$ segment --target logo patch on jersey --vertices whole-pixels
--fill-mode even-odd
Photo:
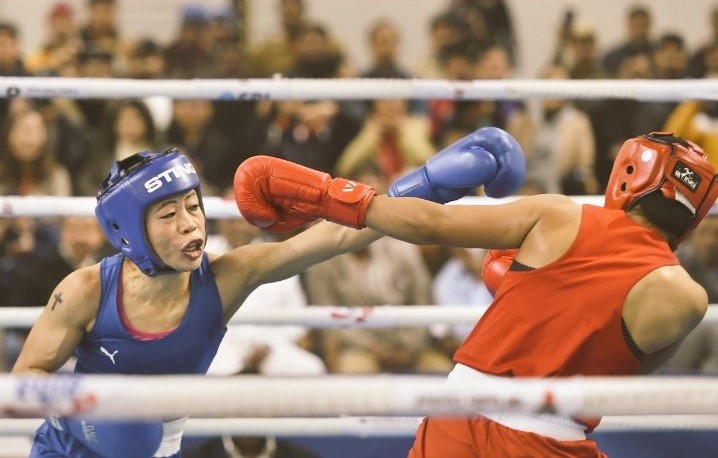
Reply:
[[[101,346],[100,349],[101,352],[107,356],[111,361],[113,365],[116,364],[114,357],[118,352],[120,350],[115,350],[114,352],[110,353],[105,347]]]
[[[682,183],[692,191],[695,192],[700,185],[702,178],[689,167],[678,160],[673,169],[672,174],[673,177],[678,180]]]

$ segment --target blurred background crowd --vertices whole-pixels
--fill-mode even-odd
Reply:
[[[516,136],[528,158],[528,179],[519,194],[547,192],[580,195],[602,194],[618,147],[628,137],[664,129],[699,143],[718,167],[718,102],[641,102],[619,99],[518,101],[387,100],[217,101],[149,97],[129,100],[0,99],[0,193],[4,195],[93,196],[110,163],[138,151],[180,148],[192,158],[202,177],[204,195],[229,196],[234,169],[245,158],[259,153],[280,157],[337,175],[373,183],[381,193],[396,176],[421,164],[446,145],[482,126],[499,126]],[[460,80],[513,78],[515,74],[519,44],[510,2],[499,0],[444,0],[441,10],[423,25],[429,46],[413,67],[401,63],[402,34],[391,18],[378,14],[362,37],[371,63],[358,69],[330,25],[308,15],[308,2],[320,9],[322,0],[272,0],[272,10],[282,28],[262,42],[247,41],[247,2],[229,0],[220,8],[187,3],[179,12],[179,32],[165,43],[149,37],[126,39],[117,12],[123,0],[83,0],[79,3],[54,2],[43,15],[45,41],[36,49],[25,49],[20,25],[0,17],[0,76],[114,77],[148,79],[304,77],[309,78],[434,78]],[[482,250],[451,249],[438,246],[418,247],[384,238],[365,250],[331,259],[299,276],[254,292],[244,307],[282,308],[315,305],[481,305],[491,301],[481,279]],[[349,330],[319,331],[285,327],[270,331],[244,326],[231,329],[212,370],[216,374],[261,373],[276,375],[331,373],[412,372],[446,373],[451,366],[451,353],[470,329],[441,327],[387,331]],[[547,79],[698,79],[718,76],[718,4],[704,23],[706,42],[690,48],[679,31],[655,29],[653,3],[631,5],[625,12],[622,42],[599,48],[600,30],[568,9],[554,18],[554,37],[547,37],[545,62],[537,77]],[[60,219],[0,218],[0,306],[38,306],[46,302],[55,284],[72,270],[98,261],[110,251],[94,218],[66,217]],[[708,289],[711,303],[718,303],[718,212],[713,212],[678,253],[691,274]],[[668,370],[718,371],[718,331],[705,324],[689,340]],[[274,237],[237,220],[211,221],[207,251],[219,252]],[[1,367],[8,370],[22,342],[24,330],[7,330]]]
[[[233,171],[242,160],[259,153],[280,157],[337,175],[372,183],[381,193],[395,177],[421,164],[446,145],[482,126],[498,126],[516,136],[528,158],[528,179],[519,194],[548,192],[576,195],[602,195],[618,147],[629,137],[659,130],[671,131],[701,144],[718,167],[718,102],[639,102],[631,100],[455,101],[450,100],[258,101],[173,100],[164,96],[130,100],[0,99],[0,195],[93,196],[112,162],[138,151],[180,148],[192,158],[202,177],[204,195],[230,196]],[[510,2],[499,0],[443,0],[441,10],[423,25],[429,45],[412,67],[402,63],[402,33],[391,18],[377,14],[362,38],[370,63],[358,69],[331,26],[308,15],[308,2],[320,9],[322,0],[272,0],[271,12],[282,26],[275,35],[256,43],[247,40],[247,3],[229,0],[220,8],[188,3],[179,12],[179,31],[169,40],[126,38],[117,12],[124,0],[86,0],[71,3],[57,2],[44,12],[44,43],[35,49],[24,48],[22,26],[0,16],[0,76],[114,77],[148,79],[304,77],[309,78],[433,78],[459,80],[514,78],[519,44]],[[243,308],[285,309],[315,305],[486,305],[491,299],[480,278],[484,251],[431,246],[419,247],[386,238],[359,252],[339,256],[283,282],[260,287],[247,301]],[[285,375],[336,373],[446,373],[452,365],[450,356],[472,327],[439,326],[394,330],[311,330],[295,327],[264,328],[232,326],[209,373],[223,375],[246,373]],[[704,24],[706,42],[691,48],[676,30],[656,30],[653,21],[655,2],[632,5],[625,11],[622,42],[599,47],[600,30],[568,9],[553,19],[555,35],[545,39],[545,61],[537,77],[547,79],[697,79],[718,77],[718,3]],[[42,306],[56,283],[73,269],[92,264],[111,252],[94,217],[66,217],[58,219],[0,218],[0,306]],[[690,273],[708,290],[711,303],[718,303],[718,211],[713,212],[678,253]],[[718,328],[706,323],[690,336],[666,371],[718,372]],[[220,252],[275,237],[238,220],[211,221],[207,251]],[[0,369],[10,369],[27,330],[10,329],[3,334]],[[232,446],[267,448],[266,439]],[[213,456],[206,450],[196,456]]]

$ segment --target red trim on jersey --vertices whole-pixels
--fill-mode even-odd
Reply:
[[[129,332],[131,336],[138,340],[145,341],[156,340],[165,337],[176,329],[176,326],[168,330],[157,332],[148,332],[139,330],[132,326],[125,312],[122,297],[122,267],[120,267],[118,276],[117,301],[118,312],[123,326]]]

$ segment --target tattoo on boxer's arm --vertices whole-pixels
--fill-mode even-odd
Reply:
[[[53,297],[54,300],[51,307],[51,311],[54,311],[57,305],[62,303],[62,294],[60,291],[59,293],[55,293]]]

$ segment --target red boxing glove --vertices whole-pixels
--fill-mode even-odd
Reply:
[[[508,249],[506,250],[489,250],[486,255],[482,267],[482,275],[484,283],[492,296],[496,293],[502,281],[504,276],[509,269],[519,249]]]
[[[256,226],[269,231],[280,232],[292,230],[318,218],[323,218],[336,223],[358,229],[363,228],[366,212],[371,200],[376,194],[375,189],[370,186],[341,178],[332,179],[330,175],[284,160],[267,156],[254,156],[241,163],[234,176],[234,194],[239,211],[246,220]]]

